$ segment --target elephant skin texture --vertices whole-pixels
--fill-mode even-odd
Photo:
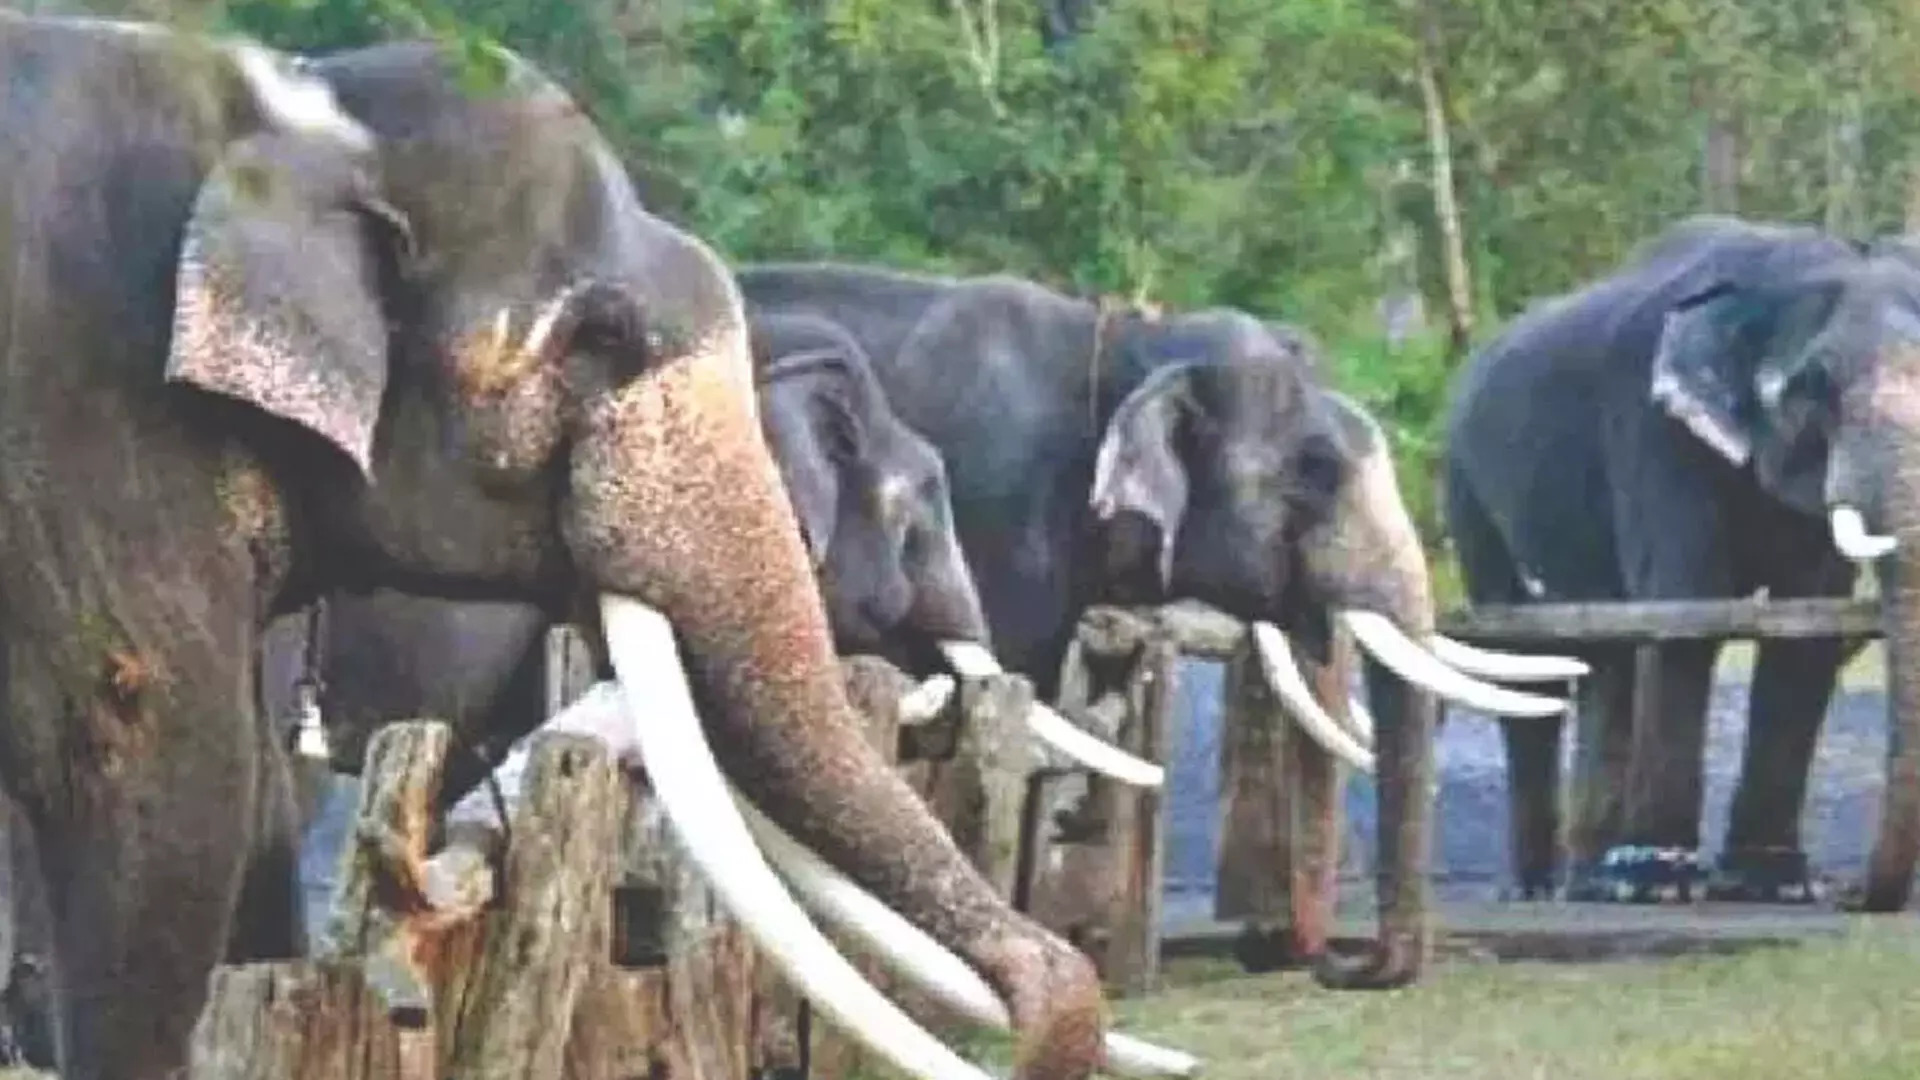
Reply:
[[[1886,608],[1890,671],[1908,671],[1920,637],[1920,387],[1920,264],[1898,244],[1861,245],[1809,228],[1702,215],[1677,222],[1596,283],[1532,305],[1472,358],[1457,377],[1447,422],[1443,504],[1473,603],[1636,600],[1850,595],[1860,562],[1874,562]],[[1700,840],[1704,738],[1716,643],[1663,644],[1657,738],[1634,743],[1627,791],[1608,793],[1610,811],[1571,837],[1570,896],[1598,899],[1643,895],[1666,879],[1706,878],[1708,896],[1797,901],[1812,896],[1800,831],[1815,743],[1840,669],[1858,644],[1776,639],[1758,647],[1744,756],[1721,855],[1711,874],[1691,869]],[[1886,912],[1906,905],[1920,837],[1920,688],[1900,678],[1890,688],[1888,780],[1863,895],[1866,908]],[[1557,735],[1516,721],[1505,730],[1516,843],[1515,881],[1524,892],[1549,893],[1558,885],[1551,783]],[[1630,651],[1593,650],[1600,730],[1624,747],[1631,728]]]
[[[498,53],[498,83],[477,94],[451,59],[425,43],[392,44],[301,61],[234,39],[198,38],[147,25],[0,13],[0,296],[0,437],[6,440],[0,561],[0,779],[31,832],[51,923],[55,1046],[67,1080],[143,1080],[177,1073],[214,964],[300,951],[293,798],[285,749],[255,706],[254,657],[263,626],[325,594],[381,588],[449,599],[522,602],[568,617],[628,598],[665,616],[679,655],[719,763],[770,818],[971,964],[1010,1005],[1026,1077],[1084,1077],[1101,1061],[1102,995],[1086,958],[999,901],[912,791],[865,742],[846,697],[807,553],[757,421],[745,319],[735,281],[705,244],[645,212],[603,138],[563,91],[518,58]]]
[[[1227,309],[1158,317],[1108,308],[1009,277],[946,278],[835,264],[764,264],[735,270],[751,315],[813,314],[844,326],[870,356],[881,386],[905,422],[932,442],[946,462],[958,529],[1000,656],[1050,698],[1080,610],[1090,603],[1154,603],[1190,597],[1246,619],[1269,621],[1324,659],[1334,613],[1352,608],[1383,613],[1416,638],[1431,632],[1434,611],[1426,565],[1393,481],[1378,427],[1357,406],[1324,388],[1315,369],[1314,345],[1300,332]],[[1369,664],[1368,686],[1378,717],[1382,939],[1359,966],[1321,956],[1315,974],[1330,986],[1401,986],[1416,978],[1427,950],[1425,861],[1430,841],[1433,700]]]

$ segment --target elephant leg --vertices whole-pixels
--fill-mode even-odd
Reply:
[[[1842,666],[1858,646],[1837,639],[1771,640],[1759,645],[1752,681],[1748,727],[1741,770],[1734,796],[1725,846],[1709,889],[1710,897],[1772,903],[1812,901],[1815,896],[1799,831],[1818,734]]]
[[[231,941],[232,917],[253,853],[260,808],[260,728],[250,705],[251,599],[221,595],[219,588],[251,588],[250,579],[235,565],[212,588],[193,577],[178,583],[153,573],[108,613],[66,619],[37,618],[16,609],[5,621],[5,728],[0,737],[6,784],[31,824],[49,914],[58,1058],[66,1080],[153,1080],[178,1075],[213,969]],[[245,613],[226,625],[210,625],[209,611]]]
[[[258,725],[263,734],[259,774],[259,820],[226,952],[226,962],[297,958],[305,953],[305,913],[299,873],[299,836],[309,814],[300,804],[291,772],[293,766],[280,748],[265,741],[274,737],[273,725],[264,722]]]
[[[1560,777],[1561,724],[1532,718],[1522,719],[1505,718],[1501,721],[1508,771],[1510,841],[1517,896],[1524,900],[1551,899],[1556,887],[1560,817],[1558,794]]]
[[[1697,853],[1703,807],[1705,734],[1718,642],[1685,641],[1643,648],[1636,664],[1633,731],[1628,764],[1624,843],[1607,851],[1595,876],[1600,899],[1634,902],[1691,901],[1702,876]]]
[[[1569,868],[1567,895],[1570,900],[1599,900],[1604,892],[1597,875],[1605,854],[1624,837],[1626,784],[1633,731],[1634,656],[1631,649],[1610,647],[1595,650],[1588,658],[1594,670],[1582,686],[1578,702],[1574,776],[1569,797],[1571,820],[1567,833]]]

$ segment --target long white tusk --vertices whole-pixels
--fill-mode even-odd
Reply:
[[[988,649],[976,642],[960,640],[948,640],[940,643],[939,650],[956,673],[964,678],[985,678],[1003,673],[1003,668]]]
[[[1339,613],[1357,641],[1387,668],[1407,682],[1474,709],[1491,714],[1524,717],[1557,717],[1566,713],[1566,703],[1559,699],[1519,692],[1484,683],[1445,664],[1422,647],[1385,616],[1375,612],[1348,609]]]
[[[1068,720],[1046,704],[1035,701],[1027,717],[1028,725],[1033,734],[1047,744],[1096,771],[1136,787],[1159,788],[1164,784],[1164,767],[1138,757],[1093,735]]]
[[[1374,745],[1376,728],[1375,723],[1368,709],[1359,699],[1350,695],[1347,704],[1347,720],[1343,726],[1364,746],[1370,748]]]
[[[1040,740],[1091,769],[1136,787],[1157,788],[1164,784],[1164,769],[1100,739],[1075,725],[1043,703],[1036,701],[1027,718],[1028,728]],[[1003,668],[987,649],[977,643],[954,640],[940,643],[940,650],[956,673],[967,678],[982,678],[1000,674]]]
[[[1862,513],[1856,507],[1838,503],[1830,511],[1831,532],[1835,546],[1843,556],[1856,561],[1873,561],[1892,553],[1897,548],[1897,538],[1868,533]]]
[[[834,1022],[908,1074],[930,1080],[987,1080],[987,1073],[965,1061],[917,1024],[862,977],[811,922],[763,858],[734,803],[704,736],[669,623],[660,613],[631,598],[608,593],[601,597],[601,612],[611,660],[634,718],[633,724],[654,792],[681,846],[719,897],[786,977]]]
[[[775,866],[811,910],[842,931],[858,937],[926,991],[974,1022],[1003,1030],[1012,1028],[1007,1006],[974,969],[918,927],[874,897],[781,829],[736,790],[732,796],[750,831]],[[1189,1054],[1110,1032],[1105,1037],[1108,1070],[1131,1076],[1192,1075],[1201,1063]]]
[[[1429,638],[1429,645],[1434,656],[1464,673],[1482,678],[1522,682],[1562,682],[1587,676],[1591,670],[1588,664],[1576,658],[1551,655],[1528,655],[1507,653],[1479,648],[1436,633]]]
[[[939,716],[953,698],[957,688],[956,682],[950,675],[938,674],[929,678],[901,697],[897,709],[898,722],[903,726],[914,726],[927,723]]]
[[[535,734],[557,732],[589,736],[601,740],[618,762],[629,768],[638,762],[639,750],[634,721],[616,682],[608,680],[598,682],[532,732],[515,743],[492,774],[502,800],[510,805],[517,802],[530,756],[532,739]],[[476,820],[498,828],[502,827],[490,785],[479,784],[448,809],[447,820]]]
[[[1375,758],[1371,750],[1362,746],[1328,714],[1312,693],[1298,667],[1289,644],[1279,629],[1270,622],[1258,621],[1251,625],[1254,644],[1265,678],[1279,700],[1305,732],[1330,753],[1361,771],[1370,774],[1375,771]]]

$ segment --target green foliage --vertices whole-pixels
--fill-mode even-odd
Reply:
[[[1716,204],[1755,216],[1821,222],[1859,236],[1901,229],[1920,184],[1920,32],[1902,0],[1848,0],[1823,6],[1776,0],[597,0],[195,0],[176,9],[295,49],[318,50],[430,33],[464,45],[483,70],[486,41],[503,42],[541,64],[584,100],[628,160],[644,198],[736,259],[830,257],[949,272],[1009,271],[1071,290],[1139,295],[1176,306],[1231,305],[1304,324],[1335,347],[1334,372],[1394,430],[1405,490],[1428,537],[1440,538],[1431,474],[1448,372],[1444,350],[1423,338],[1387,348],[1377,312],[1383,294],[1414,287],[1437,314],[1446,302],[1418,66],[1420,14],[1432,13],[1481,335],[1532,300],[1590,279],[1673,218]],[[1730,150],[1731,175],[1708,169],[1710,134]],[[1412,236],[1411,254],[1386,258],[1399,236]],[[1076,30],[1046,30],[1070,9]]]

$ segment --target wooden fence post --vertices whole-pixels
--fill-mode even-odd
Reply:
[[[1265,971],[1300,963],[1326,949],[1336,909],[1345,771],[1332,756],[1300,731],[1270,690],[1251,637],[1243,637],[1228,663],[1222,714],[1221,821],[1215,918],[1245,920],[1234,952],[1247,970]],[[1307,678],[1317,700],[1335,720],[1346,720],[1354,655],[1347,635],[1335,632],[1328,664],[1305,664]]]
[[[1164,819],[1161,793],[1128,788],[1100,776],[1076,775],[1088,791],[1078,836],[1057,837],[1050,821],[1039,821],[1024,857],[1028,864],[1030,912],[1045,925],[1066,937],[1093,957],[1111,991],[1119,995],[1147,991],[1157,986],[1164,869]],[[1177,639],[1155,619],[1121,609],[1096,607],[1086,612],[1065,663],[1059,705],[1065,716],[1111,719],[1117,726],[1116,744],[1152,762],[1171,760],[1172,719],[1181,651]],[[1057,778],[1048,778],[1034,795],[1044,805]]]
[[[1299,792],[1289,780],[1292,744],[1299,736],[1266,682],[1250,639],[1244,639],[1226,665],[1222,697],[1218,854],[1214,918],[1245,921],[1239,951],[1244,966],[1261,971],[1276,965],[1267,958],[1290,951],[1294,854],[1294,801]]]
[[[525,783],[503,839],[462,826],[450,830],[444,849],[425,861],[449,727],[435,720],[385,725],[370,742],[362,796],[337,878],[327,951],[311,961],[223,966],[211,978],[211,998],[192,1035],[190,1080],[488,1080],[617,1080],[666,1075],[682,1080],[744,1080],[762,1061],[756,1045],[755,956],[739,927],[719,913],[708,890],[673,848],[657,805],[633,786],[596,740],[552,732],[534,736]],[[580,642],[560,640],[548,652],[553,705],[570,702],[591,676]],[[613,885],[625,870],[624,911],[615,934]]]
[[[1030,680],[1016,675],[999,675],[988,678],[960,680],[958,702],[948,733],[917,732],[907,745],[917,756],[901,763],[901,769],[952,835],[956,843],[1004,900],[1014,901],[1020,870],[1021,819],[1036,754],[1025,718],[1035,700]],[[947,741],[946,753],[934,752],[928,743]]]
[[[373,738],[361,803],[336,889],[329,949],[313,961],[225,966],[212,977],[210,999],[192,1035],[188,1075],[196,1080],[357,1080],[376,1076],[428,1080],[453,1072],[462,1077],[560,1080],[567,1034],[589,967],[604,954],[607,898],[624,785],[602,746],[565,734],[538,736],[530,761],[523,804],[512,818],[499,904],[480,915],[447,926],[422,904],[423,894],[443,891],[419,875],[439,768],[448,740],[448,727],[435,720],[389,725]]]

